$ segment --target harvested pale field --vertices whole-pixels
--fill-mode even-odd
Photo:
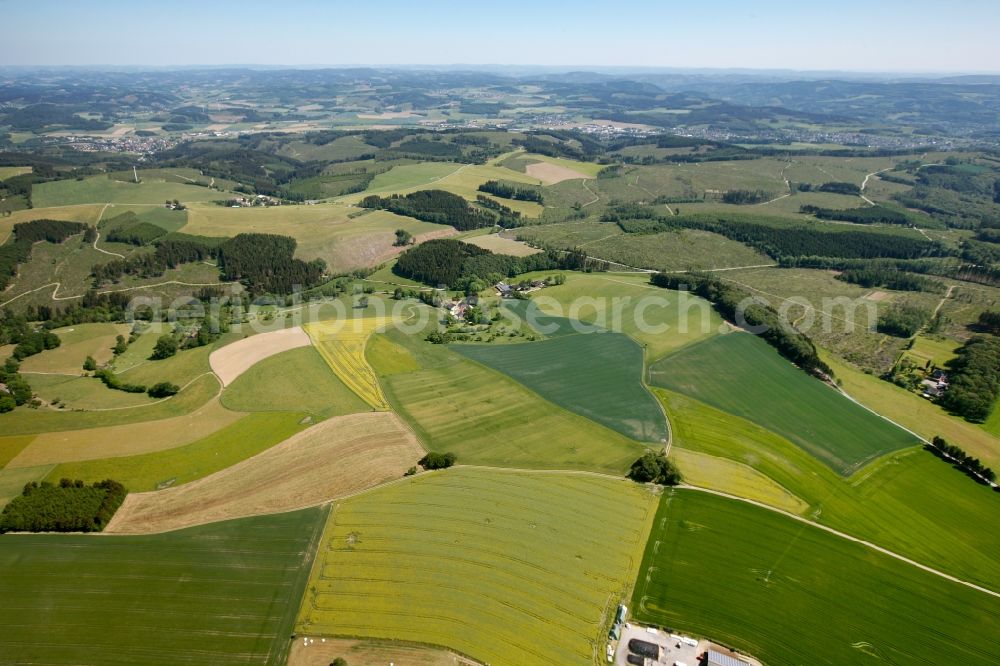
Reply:
[[[121,425],[40,434],[8,464],[8,469],[50,464],[120,457],[165,450],[185,445],[209,435],[247,415],[226,409],[214,398],[191,414],[164,419]]]
[[[288,666],[327,666],[339,657],[346,659],[351,666],[383,666],[387,664],[397,664],[409,666],[475,666],[479,663],[441,649],[419,646],[410,646],[396,642],[380,642],[364,640],[324,638],[314,638],[303,636],[293,642],[287,662]]]
[[[370,412],[333,418],[310,428],[255,456],[197,481],[164,490],[129,495],[105,531],[117,533],[158,533],[196,525],[255,515],[292,511],[350,495],[391,480],[397,479],[423,455],[423,450],[410,430],[392,412]]]
[[[588,179],[590,176],[566,167],[546,162],[539,162],[526,165],[526,172],[529,176],[539,179],[546,185],[552,185],[563,181],[575,179]]]
[[[528,256],[542,252],[542,250],[533,247],[523,242],[511,239],[505,238],[497,234],[476,236],[464,239],[464,242],[489,250],[497,254],[502,254],[521,257]]]
[[[260,334],[239,340],[213,352],[208,359],[213,371],[219,378],[223,386],[227,386],[256,363],[279,353],[311,344],[309,337],[300,326]]]

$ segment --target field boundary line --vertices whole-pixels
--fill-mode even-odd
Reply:
[[[462,355],[463,359],[516,384],[522,389],[536,396],[539,400],[549,404],[566,413],[589,421],[607,430],[614,432],[628,440],[648,448],[664,445],[663,441],[650,441],[637,439],[605,424],[558,404],[536,390],[528,386],[521,381],[479,360]],[[664,408],[646,381],[645,348],[633,338],[622,333],[622,335],[635,344],[639,346],[643,354],[643,368],[639,378],[639,385],[658,406],[667,428],[668,434],[666,448],[668,452],[672,437],[670,423]],[[585,335],[577,332],[565,336],[567,337]],[[543,342],[553,339],[549,338]]]
[[[788,517],[844,539],[864,546],[872,550],[896,559],[931,574],[991,596],[1000,598],[1000,592],[978,585],[943,572],[894,552],[871,542],[848,534],[796,514],[771,506],[759,501],[741,497],[721,491],[685,484],[681,484],[676,488],[705,493],[753,505]]]

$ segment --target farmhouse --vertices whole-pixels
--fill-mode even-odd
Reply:
[[[464,318],[466,313],[471,306],[471,304],[466,300],[462,300],[452,304],[448,309],[450,314],[457,319],[461,319]]]
[[[518,292],[523,293],[527,293],[539,290],[549,285],[548,280],[535,280],[529,281],[525,280],[513,285],[503,281],[499,282],[495,285],[495,289],[500,296],[505,298],[512,297]]]

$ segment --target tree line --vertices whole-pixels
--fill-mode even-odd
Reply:
[[[392,270],[398,275],[434,286],[442,286],[471,293],[481,291],[490,285],[530,272],[555,269],[570,270],[583,270],[589,265],[587,255],[581,252],[561,252],[553,250],[522,257],[497,254],[480,247],[452,239],[433,239],[407,250],[400,256]]]
[[[399,215],[410,217],[432,223],[449,225],[460,231],[464,231],[493,226],[497,223],[497,217],[489,211],[473,207],[462,197],[442,190],[423,190],[405,195],[391,195],[387,197],[372,195],[366,197],[358,204],[362,207],[372,209],[384,209]]]
[[[993,335],[972,337],[958,350],[956,358],[949,361],[948,388],[941,397],[940,404],[947,409],[971,421],[984,422],[989,416],[1000,397],[1000,338]]]
[[[891,307],[882,311],[877,322],[877,328],[878,332],[896,337],[905,338],[911,337],[921,330],[930,318],[931,314],[928,310],[912,303],[904,302],[893,303]]]
[[[978,319],[978,326],[987,332],[995,336],[1000,336],[1000,311],[986,310],[981,313]]]
[[[285,236],[255,233],[242,233],[222,243],[219,248],[218,257],[222,278],[227,281],[239,280],[252,294],[270,293],[275,294],[290,294],[297,288],[306,288],[316,285],[324,274],[326,267],[324,260],[317,259],[307,262],[294,258],[296,243],[295,239]]]
[[[108,229],[106,240],[110,242],[118,242],[138,246],[150,245],[156,240],[166,235],[168,231],[161,227],[147,222],[141,221],[134,212],[129,211],[110,219],[107,225]]]
[[[903,212],[880,205],[847,209],[837,209],[825,208],[812,205],[804,205],[800,207],[800,213],[812,215],[823,220],[843,221],[858,224],[884,224],[907,225],[913,224],[910,216]]]
[[[807,336],[793,328],[771,306],[754,299],[751,293],[732,284],[723,282],[714,276],[689,274],[679,275],[658,273],[651,276],[651,284],[659,287],[676,290],[687,289],[710,302],[723,318],[755,331],[763,339],[783,356],[808,372],[819,372],[829,377],[833,371],[820,359],[815,345]]]
[[[529,187],[521,187],[505,183],[495,180],[489,180],[478,187],[479,191],[508,199],[535,202],[539,204],[543,204],[544,198],[542,194],[538,189]]]
[[[43,219],[19,223],[13,226],[13,241],[0,245],[0,290],[6,288],[17,272],[18,265],[27,261],[30,257],[32,246],[35,242],[44,241],[55,244],[61,243],[70,237],[84,231],[86,227],[83,223]]]
[[[113,480],[104,480],[87,486],[80,480],[73,481],[63,478],[57,486],[47,482],[31,482],[25,485],[20,495],[9,502],[0,514],[0,533],[11,531],[99,532],[105,528],[126,497],[127,491],[121,484]]]
[[[953,463],[959,469],[978,482],[995,483],[997,477],[995,472],[990,468],[986,466],[978,459],[968,454],[960,447],[950,444],[944,439],[939,436],[935,436],[931,444],[924,447],[940,458]]]
[[[773,193],[758,189],[754,190],[738,189],[725,191],[721,197],[722,203],[737,205],[750,205],[764,202],[769,200],[774,197]]]
[[[880,258],[913,259],[946,255],[946,251],[940,244],[931,241],[864,230],[826,231],[784,221],[771,223],[766,217],[731,215],[724,218],[704,214],[664,217],[645,206],[634,205],[609,211],[601,219],[616,222],[624,232],[644,234],[683,229],[695,229],[712,232],[748,245],[779,261],[800,257],[833,257],[851,259],[871,259]]]
[[[800,191],[814,191],[847,195],[861,195],[861,189],[859,185],[850,182],[834,181],[832,182],[827,182],[815,187],[808,184],[799,183],[796,188]]]
[[[521,217],[521,213],[501,204],[490,198],[480,194],[477,197],[477,205],[493,211],[499,214],[496,224],[506,229],[510,229],[521,226],[522,222]]]
[[[42,352],[42,351],[54,349],[60,346],[61,342],[60,338],[54,333],[48,330],[43,329],[38,331],[33,331],[24,335],[17,344],[12,353],[12,357],[19,362],[28,357]]]
[[[168,270],[185,263],[192,263],[217,257],[222,239],[214,239],[183,234],[169,234],[153,241],[153,252],[142,252],[125,259],[115,259],[105,263],[93,266],[91,272],[96,287],[111,282],[117,283],[125,275],[143,278],[161,277]]]
[[[10,412],[16,407],[28,403],[33,398],[33,392],[28,382],[19,373],[19,362],[10,356],[0,367],[0,384],[6,386],[5,390],[0,390],[0,413]]]
[[[838,280],[862,286],[867,288],[880,287],[901,291],[915,291],[934,293],[943,293],[946,289],[945,285],[938,280],[900,271],[882,263],[873,263],[864,267],[844,269],[837,277]]]

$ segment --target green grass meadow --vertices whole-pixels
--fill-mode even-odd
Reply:
[[[1000,605],[994,597],[938,577],[877,552],[770,511],[740,502],[685,489],[665,493],[652,530],[633,596],[633,613],[638,620],[706,636],[744,650],[770,666],[801,664],[996,664],[1000,658]]]
[[[660,289],[650,285],[648,274],[584,274],[572,272],[565,274],[565,284],[546,288],[531,298],[538,311],[553,316],[566,317],[625,334],[637,341],[645,349],[645,361],[649,363],[679,349],[728,329],[709,302],[685,292]],[[524,306],[516,306],[515,312],[523,312]],[[545,277],[551,273],[538,273],[537,277]]]
[[[669,417],[675,451],[686,450],[709,456],[708,462],[721,459],[753,468],[805,503],[805,509],[798,512],[805,517],[885,547],[927,565],[993,589],[1000,589],[1000,544],[991,532],[982,526],[1000,522],[1000,502],[990,488],[976,484],[929,453],[915,447],[884,458],[850,478],[843,477],[796,444],[752,422],[676,393],[656,388]],[[769,502],[768,498],[749,494],[723,465],[720,469],[699,459],[699,469],[682,464],[680,470],[703,487]]]
[[[659,404],[643,385],[643,350],[637,343],[621,333],[595,332],[588,334],[567,335],[552,340],[516,345],[455,345],[454,351],[505,374],[563,408],[593,420],[634,440],[655,443],[666,443],[668,436],[667,424]]]
[[[89,482],[112,478],[119,481],[131,491],[138,492],[154,490],[167,486],[180,485],[203,477],[231,466],[276,445],[308,426],[302,422],[306,415],[300,412],[257,412],[243,417],[213,433],[190,444],[161,451],[128,456],[64,463],[55,466],[46,479],[57,483],[60,478],[82,479]]]
[[[731,333],[689,347],[654,364],[650,369],[650,383],[699,399],[710,405],[757,423],[791,440],[841,474],[850,475],[879,456],[919,443],[915,437],[840,395],[834,389],[811,377],[778,356],[777,352],[756,336],[743,333]]]
[[[381,376],[381,380],[392,407],[409,423],[428,450],[455,452],[460,463],[522,468],[590,470],[622,475],[631,463],[646,450],[644,446],[594,422],[563,409],[502,374],[465,359],[458,354],[394,332],[387,334],[391,341],[408,349],[421,369]],[[382,347],[371,347],[368,358],[383,352]],[[385,366],[376,358],[372,364],[377,368]]]
[[[448,647],[488,664],[592,664],[604,648],[604,633],[618,603],[626,600],[656,507],[655,498],[642,487],[626,481],[571,474],[510,472],[458,468],[421,475],[335,505],[324,536],[296,628],[301,635],[335,635],[409,641]]]
[[[198,201],[209,201],[226,198],[226,194],[209,188],[178,182],[168,182],[160,180],[151,180],[138,183],[115,180],[107,176],[92,176],[79,180],[62,180],[39,184],[33,187],[32,198],[33,203],[37,208],[92,203],[145,204],[162,206],[166,200],[178,199],[183,202]]]
[[[143,407],[106,411],[59,411],[43,409],[18,409],[3,416],[4,434],[15,435],[74,430],[152,421],[190,413],[206,403],[218,393],[220,383],[214,377],[205,375],[172,398]]]
[[[151,536],[40,535],[6,536],[0,546],[0,586],[4,591],[4,602],[0,607],[0,660],[10,663],[81,664],[285,664],[295,614],[308,577],[309,567],[328,509],[318,508],[291,513],[231,521]]]
[[[316,421],[335,416],[367,411],[371,408],[336,377],[314,347],[310,346],[282,352],[257,363],[245,372],[226,388],[222,396],[223,405],[235,411],[250,412],[290,411],[310,413]]]

